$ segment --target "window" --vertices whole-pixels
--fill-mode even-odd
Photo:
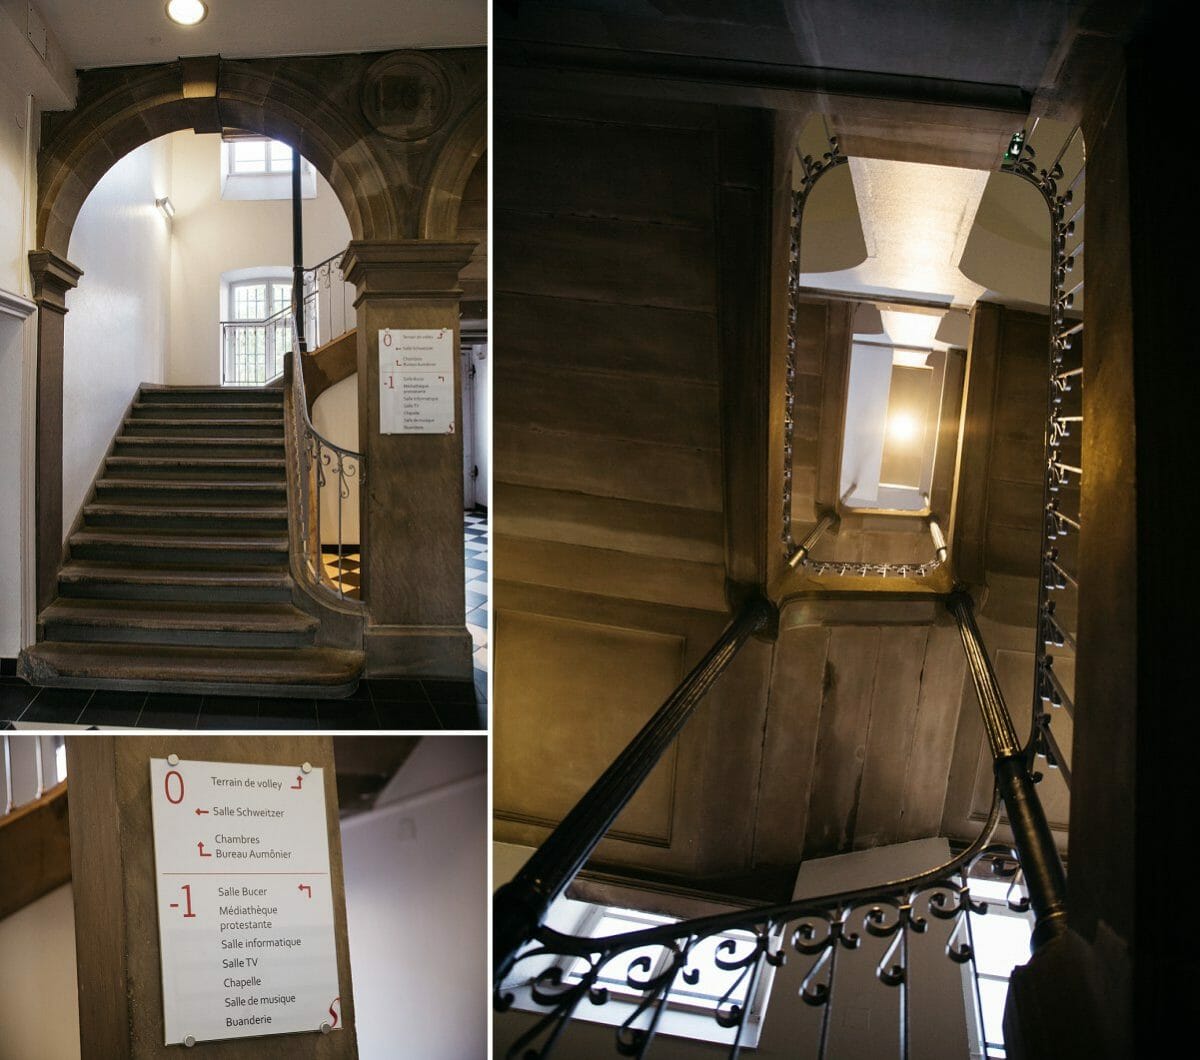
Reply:
[[[221,146],[221,197],[225,200],[288,200],[292,194],[292,149],[290,145],[264,137],[231,134],[223,139]],[[301,159],[301,194],[303,198],[315,198],[317,193],[315,168],[306,160]]]
[[[229,289],[229,321],[263,321],[290,307],[292,298],[292,280],[286,277],[231,283]]]
[[[971,965],[964,966],[964,987],[968,994],[967,1011],[974,1014],[972,1034],[972,1055],[992,1059],[1006,1057],[1003,1034],[1003,1016],[1012,969],[1029,960],[1033,913],[1015,911],[1007,905],[1009,880],[971,878],[970,885],[971,897],[988,902],[987,915],[972,915],[970,925],[975,958],[975,975],[972,983]]]
[[[292,150],[288,145],[263,138],[234,140],[230,145],[229,158],[229,172],[235,174],[292,173]]]

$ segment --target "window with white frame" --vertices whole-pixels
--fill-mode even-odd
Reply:
[[[292,298],[292,281],[290,277],[281,276],[262,279],[248,280],[230,283],[229,292],[228,321],[263,321],[290,307]]]
[[[764,963],[752,997],[748,997],[754,968],[727,970],[716,965],[717,956],[727,965],[749,955],[756,943],[750,931],[730,930],[694,943],[685,968],[697,977],[694,983],[686,981],[680,968],[668,993],[657,1033],[730,1045],[737,1029],[721,1027],[714,1017],[718,1007],[727,1014],[733,1005],[748,1008],[741,1041],[744,1048],[756,1047],[775,968]],[[628,982],[649,982],[669,968],[672,954],[661,945],[632,949],[618,955],[602,968],[595,985],[607,989],[609,1000],[605,1005],[576,1008],[573,1018],[612,1025],[622,1024],[636,1009],[645,996]],[[576,913],[573,925],[560,928],[579,937],[597,938],[647,929],[675,922],[678,918],[560,899],[557,919],[570,909]],[[518,960],[513,978],[504,986],[514,994],[514,1007],[544,1012],[530,997],[531,982],[549,966],[528,967]],[[559,968],[563,983],[579,983],[589,965],[584,958],[563,957],[551,963]],[[649,971],[633,966],[641,957],[650,960]],[[649,1011],[632,1024],[636,1028],[649,1023]]]
[[[1034,914],[1011,909],[1008,904],[1009,880],[971,878],[970,891],[973,899],[987,901],[988,909],[985,915],[971,914],[971,933],[974,956],[974,976],[970,964],[964,966],[964,984],[967,991],[976,995],[968,1000],[967,1010],[974,1013],[972,1033],[972,1056],[996,1060],[1007,1057],[1003,1034],[1003,1017],[1012,970],[1029,959]]]
[[[292,192],[292,175],[293,154],[291,145],[265,137],[231,135],[223,139],[221,146],[221,197],[227,200],[253,200],[290,199]],[[314,198],[316,194],[315,171],[310,163],[301,158],[301,193],[303,198]]]

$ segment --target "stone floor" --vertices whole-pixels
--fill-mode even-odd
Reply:
[[[474,730],[487,727],[487,633],[489,626],[488,569],[488,529],[486,512],[476,511],[464,515],[466,622],[474,642],[474,682],[425,679],[364,679],[352,697],[337,700],[177,694],[35,687],[9,674],[0,677],[0,728],[20,729],[105,728],[176,729]],[[341,570],[348,582],[356,582],[358,555],[345,555],[339,568],[337,555],[326,557],[333,577]]]

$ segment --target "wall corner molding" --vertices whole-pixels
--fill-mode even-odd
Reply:
[[[12,317],[20,321],[27,319],[36,309],[36,303],[20,295],[0,287],[0,316]]]

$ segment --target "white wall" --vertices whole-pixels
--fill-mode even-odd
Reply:
[[[487,965],[487,806],[486,739],[473,736],[426,736],[371,812],[349,818],[342,825],[348,927],[360,1056],[365,1060],[410,1056],[430,1060],[456,1060],[487,1055],[488,970]]]
[[[0,1060],[73,1060],[80,1056],[73,897],[69,883],[53,891],[0,922]]]
[[[226,316],[221,301],[221,274],[257,266],[288,265],[292,262],[291,200],[229,201],[220,198],[220,135],[182,131],[167,137],[174,162],[170,197],[177,210],[173,223],[170,349],[166,372],[167,383],[214,385],[220,384],[220,320]],[[303,201],[304,264],[314,265],[345,249],[352,236],[343,209],[327,182],[317,173],[317,197]]]
[[[162,382],[168,331],[170,280],[170,227],[155,205],[155,200],[167,194],[170,186],[170,153],[162,138],[142,146],[117,162],[104,176],[85,201],[72,232],[69,259],[85,272],[76,290],[68,294],[64,357],[63,429],[63,505],[64,536],[71,528],[115,433],[141,382]]]

